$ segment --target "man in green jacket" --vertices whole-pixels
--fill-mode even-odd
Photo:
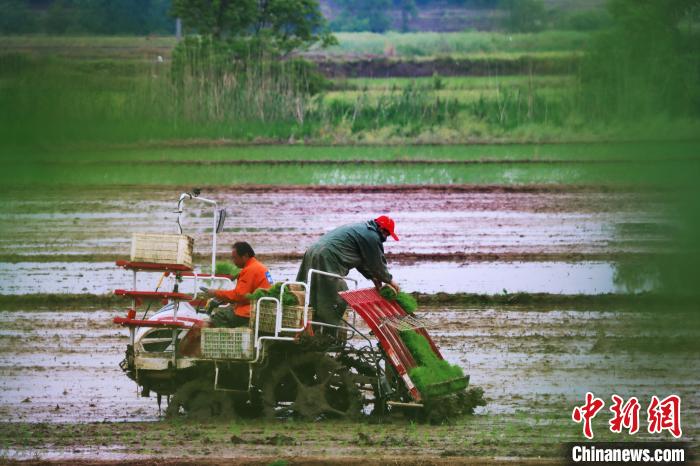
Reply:
[[[383,244],[389,236],[398,241],[398,237],[394,231],[394,221],[386,216],[381,216],[376,219],[361,223],[344,225],[324,235],[306,251],[296,280],[306,282],[310,268],[344,276],[349,273],[350,269],[355,268],[366,278],[372,280],[378,289],[384,283],[390,284],[398,290],[399,286],[394,281],[387,268],[387,263],[384,253]],[[348,289],[346,282],[340,279],[317,274],[313,274],[311,280],[310,306],[315,309],[315,318],[324,323],[338,324],[346,309],[346,304],[337,293]]]

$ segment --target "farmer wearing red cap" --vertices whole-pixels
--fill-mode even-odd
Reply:
[[[384,283],[390,284],[398,290],[399,286],[394,281],[387,268],[387,263],[384,253],[383,244],[389,236],[398,241],[393,220],[387,216],[381,216],[376,219],[361,223],[345,225],[328,232],[323,236],[306,251],[296,280],[306,282],[310,268],[345,276],[355,267],[364,277],[373,281],[378,289]],[[320,321],[332,324],[338,324],[346,309],[346,304],[337,293],[348,289],[346,281],[313,273],[311,282],[310,305],[316,310],[315,318]]]

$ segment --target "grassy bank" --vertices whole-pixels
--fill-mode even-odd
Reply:
[[[293,63],[287,71],[266,66],[240,73],[235,71],[220,77],[214,69],[180,79],[172,74],[168,64],[92,62],[7,55],[0,58],[0,104],[6,110],[0,117],[0,149],[5,157],[11,157],[13,148],[32,146],[40,149],[94,145],[136,144],[155,141],[218,140],[277,143],[303,141],[319,144],[347,145],[412,144],[448,144],[496,142],[558,142],[660,138],[667,139],[696,137],[700,122],[689,118],[681,120],[659,115],[650,120],[613,122],[587,119],[577,109],[580,103],[576,94],[577,78],[543,76],[470,78],[370,79],[339,80],[325,85],[315,84],[317,93],[312,95],[298,90]],[[299,79],[312,79],[304,74]]]
[[[343,162],[403,163],[422,162],[439,163],[484,162],[488,163],[531,162],[594,162],[675,160],[691,158],[700,155],[700,145],[700,141],[672,142],[657,141],[617,143],[528,144],[412,145],[320,146],[304,144],[258,145],[227,145],[225,140],[219,146],[215,140],[209,146],[203,140],[201,145],[171,144],[138,145],[99,149],[76,149],[69,151],[58,151],[49,149],[35,151],[19,150],[7,153],[5,160],[15,162],[34,162],[59,164],[144,163],[197,163],[206,164],[248,162],[274,163],[281,162],[322,162],[326,163]]]
[[[16,187],[33,185],[82,187],[132,185],[173,186],[286,185],[456,185],[498,185],[507,186],[544,185],[557,186],[654,184],[664,186],[664,178],[657,176],[666,172],[693,170],[700,162],[700,141],[605,144],[396,146],[333,147],[297,145],[209,147],[151,147],[145,148],[58,150],[23,149],[7,150],[0,164],[0,183]]]

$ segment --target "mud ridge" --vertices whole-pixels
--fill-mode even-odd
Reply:
[[[312,160],[294,159],[268,159],[196,160],[133,160],[113,161],[87,160],[83,161],[67,160],[52,160],[42,161],[42,164],[51,165],[135,165],[200,166],[234,166],[257,165],[297,165],[301,166],[312,165],[370,165],[374,166],[411,165],[481,165],[488,164],[492,165],[535,164],[555,165],[608,164],[649,164],[675,162],[691,162],[696,161],[697,157],[686,157],[682,158],[658,159],[520,159],[486,159],[464,160],[442,159],[390,159],[382,160],[360,159],[345,159],[341,160],[325,159]]]
[[[533,73],[539,75],[572,74],[577,72],[580,62],[580,57],[573,54],[569,56],[540,58],[540,57],[523,56],[515,58],[492,58],[482,59],[447,57],[420,60],[398,59],[379,57],[372,57],[338,60],[313,58],[320,72],[329,78],[380,77],[430,77],[437,73],[441,76],[478,76],[513,75]]]
[[[301,145],[286,139],[277,139],[257,137],[252,140],[242,140],[222,138],[214,139],[204,139],[200,138],[184,139],[154,140],[131,143],[110,144],[80,143],[67,144],[61,148],[72,150],[101,150],[155,148],[184,148],[207,147],[252,147],[266,145],[292,146]],[[460,142],[448,141],[443,143],[432,141],[409,141],[408,145],[425,147],[462,145],[465,146],[485,146],[489,145],[506,146],[529,144],[543,145],[608,144],[650,143],[667,142],[669,139],[649,138],[640,138],[636,139],[591,137],[576,139],[497,139],[491,138],[481,139],[471,138]],[[302,141],[304,146],[321,147],[399,147],[407,145],[406,141],[373,143],[371,142],[353,141],[349,143],[331,143],[324,141],[310,139]],[[698,142],[698,138],[675,138],[673,142]],[[46,147],[47,151],[55,147]]]
[[[370,459],[363,457],[334,457],[320,456],[316,457],[308,456],[300,457],[268,456],[221,458],[150,458],[126,460],[73,459],[69,461],[59,459],[53,460],[49,459],[16,461],[10,460],[0,460],[0,465],[32,466],[57,465],[87,466],[91,465],[108,466],[116,465],[133,466],[186,466],[195,465],[210,466],[221,465],[236,466],[240,465],[261,466],[267,466],[273,464],[294,465],[327,466],[333,465],[346,466],[392,466],[398,464],[409,466],[437,466],[461,464],[466,465],[511,465],[515,463],[514,459],[505,459],[499,460],[486,457],[476,457],[450,456],[445,458],[433,457],[397,456],[391,455],[391,457]],[[535,465],[540,464],[559,464],[561,460],[552,458],[538,458],[534,459],[524,458],[517,458],[517,464]]]
[[[407,252],[403,253],[387,253],[386,257],[390,262],[406,265],[422,262],[565,262],[580,262],[595,261],[618,262],[645,260],[652,260],[662,257],[662,253],[631,252],[601,253],[477,253],[418,253]],[[127,256],[116,256],[112,254],[34,254],[30,255],[14,254],[0,254],[0,263],[17,263],[28,262],[32,263],[63,262],[71,263],[80,262],[115,262],[119,260],[130,260]],[[259,254],[258,257],[264,262],[293,261],[303,259],[303,253],[293,253],[277,253]],[[192,256],[195,261],[206,263],[212,256],[208,254],[196,253]],[[230,254],[217,254],[217,261],[230,261]]]
[[[577,294],[573,295],[542,293],[508,293],[491,295],[487,294],[459,293],[438,293],[432,294],[414,293],[420,306],[450,305],[471,306],[538,306],[538,311],[544,307],[559,307],[563,306],[591,310],[595,308],[608,309],[612,307],[636,308],[638,310],[640,306],[676,308],[696,305],[695,297],[691,296],[687,297],[650,292],[635,294],[623,294],[615,293],[592,295]],[[0,310],[39,310],[48,309],[57,310],[127,308],[130,300],[110,294],[50,294],[38,293],[21,295],[0,295]]]
[[[509,185],[479,184],[402,184],[400,185],[310,185],[306,186],[294,185],[274,185],[274,192],[317,193],[337,193],[342,194],[365,193],[417,193],[424,192],[445,194],[458,193],[519,193],[536,194],[559,193],[614,193],[625,192],[646,193],[663,192],[663,188],[657,187],[633,185],[628,186],[622,185],[547,184]],[[257,184],[241,184],[234,187],[229,185],[215,186],[218,192],[225,193],[229,192],[238,193],[245,191],[253,193],[258,192],[270,192],[272,186]],[[164,185],[154,185],[140,184],[134,185],[127,184],[123,185],[99,186],[100,190],[107,191],[122,192],[129,189],[137,189],[144,192],[152,190],[163,191]],[[50,188],[57,191],[66,190],[71,192],[94,191],[95,186],[76,187],[72,185],[57,185]],[[36,192],[35,187],[0,187],[0,194],[11,194],[23,191]],[[185,192],[192,190],[191,186],[181,185],[166,186],[171,191]]]

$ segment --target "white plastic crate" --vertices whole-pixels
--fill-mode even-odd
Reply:
[[[229,359],[248,360],[253,359],[253,332],[248,328],[241,327],[237,328],[203,328],[201,332],[201,344],[202,356],[205,358],[218,359]]]
[[[271,301],[262,301],[260,304],[260,309],[259,332],[274,334],[275,330],[276,310],[276,304]],[[300,328],[303,323],[303,311],[304,307],[300,305],[288,305],[283,307],[282,314],[282,327],[287,328]],[[251,304],[251,311],[249,325],[251,329],[255,329],[256,309],[254,300]],[[311,307],[308,310],[308,320],[312,320],[313,311]]]
[[[131,257],[131,262],[145,262],[149,263],[183,265],[192,269],[192,260],[194,239],[186,235],[135,233],[132,238]]]

